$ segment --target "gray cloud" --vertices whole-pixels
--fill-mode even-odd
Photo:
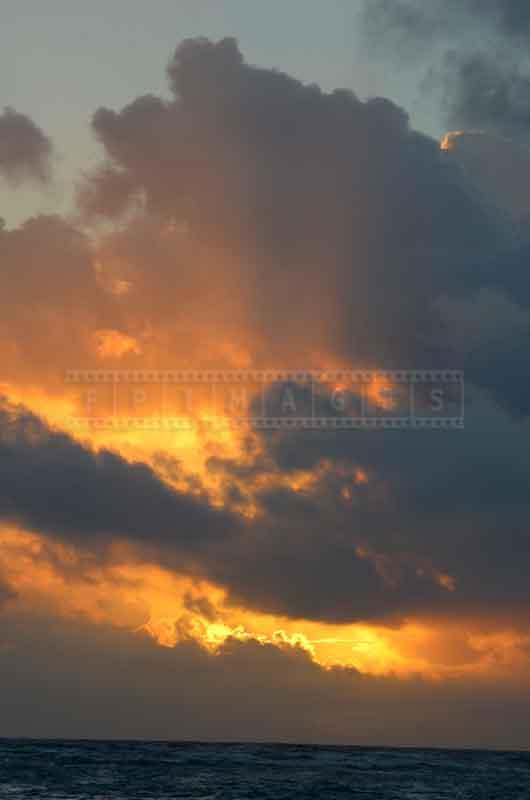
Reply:
[[[127,540],[138,546],[140,557],[148,557],[179,572],[210,578],[227,588],[232,599],[262,610],[336,621],[398,617],[428,601],[435,606],[446,592],[429,576],[418,576],[414,559],[404,561],[403,577],[395,591],[378,591],[386,582],[371,562],[356,554],[355,547],[361,541],[363,514],[353,517],[332,511],[332,496],[298,497],[292,492],[265,494],[260,499],[267,516],[255,523],[242,521],[240,515],[211,507],[206,493],[201,499],[171,490],[144,464],[129,464],[110,451],[91,452],[63,434],[49,430],[40,420],[20,409],[4,406],[0,412],[0,517],[5,521],[16,521],[28,529],[82,546],[102,558],[108,558],[108,545],[117,539]],[[285,568],[279,573],[277,566],[279,558]],[[312,548],[307,548],[307,536],[311,536]]]
[[[438,143],[410,129],[405,111],[381,97],[364,103],[351,92],[339,89],[328,95],[315,86],[306,86],[282,73],[246,65],[233,39],[213,43],[200,38],[179,45],[168,69],[174,99],[168,102],[154,97],[140,97],[119,112],[99,108],[92,124],[114,166],[145,196],[148,213],[189,225],[189,240],[157,274],[150,270],[150,249],[128,246],[126,234],[120,245],[131,255],[135,277],[152,295],[167,297],[171,287],[191,307],[198,306],[194,278],[203,274],[212,295],[225,297],[231,312],[235,293],[245,312],[238,311],[257,359],[286,362],[304,354],[329,353],[365,364],[411,364],[425,358],[434,363],[443,359],[432,340],[437,321],[429,300],[444,288],[458,284],[461,273],[451,265],[496,249],[506,236],[491,210],[471,196],[458,170],[440,155]],[[87,190],[104,207],[115,195],[115,179],[107,191],[101,172]],[[209,302],[209,314],[221,329],[227,326],[214,302]]]
[[[0,723],[0,736],[167,740],[294,742],[461,747],[527,748],[529,731],[528,682],[523,679],[514,687],[484,678],[458,679],[443,683],[411,678],[361,676],[356,670],[319,668],[303,651],[228,640],[215,657],[190,642],[171,648],[161,648],[144,636],[76,621],[53,621],[38,615],[29,620],[20,614],[0,614],[0,681],[3,688],[3,711]]]
[[[332,557],[334,537],[342,530],[344,543],[350,537],[364,542],[371,551],[382,556],[381,566],[398,575],[397,585],[379,596],[384,609],[385,597],[396,613],[467,618],[484,616],[487,607],[490,627],[500,624],[528,626],[526,602],[526,527],[528,487],[528,428],[505,418],[504,414],[468,385],[468,402],[465,433],[433,433],[330,434],[289,434],[268,439],[270,450],[280,470],[294,474],[301,469],[314,469],[326,459],[338,467],[321,487],[319,500],[309,497],[306,518],[316,517],[325,528],[329,549],[321,553],[322,571]],[[360,466],[369,480],[356,488],[340,479],[342,470]],[[454,578],[454,591],[435,591],[432,569]],[[299,499],[294,495],[282,507],[286,519],[302,519]],[[345,510],[339,493],[343,485],[350,485],[351,504]],[[339,587],[330,580],[331,594]],[[423,581],[416,577],[418,568],[423,572]],[[345,568],[337,565],[337,576]]]
[[[246,65],[233,39],[215,43],[199,38],[179,45],[168,69],[174,101],[141,96],[119,112],[99,108],[92,123],[118,173],[144,195],[147,215],[110,242],[128,268],[123,274],[137,289],[123,302],[135,318],[149,319],[148,305],[157,309],[157,320],[170,319],[190,358],[200,358],[182,318],[174,317],[171,290],[192,313],[194,323],[216,329],[216,339],[234,337],[253,354],[256,365],[289,365],[301,359],[310,364],[326,356],[363,366],[467,366],[477,384],[490,388],[504,407],[528,414],[526,399],[516,400],[510,382],[499,380],[495,388],[479,353],[464,354],[447,332],[447,318],[440,312],[441,297],[461,305],[485,289],[499,291],[524,308],[530,293],[511,295],[517,278],[520,245],[511,212],[522,198],[508,197],[506,174],[498,203],[487,191],[498,178],[476,180],[492,160],[481,141],[469,146],[474,158],[440,151],[438,143],[410,129],[405,111],[385,99],[360,102],[353,93],[342,90],[327,94],[281,73]],[[117,203],[114,177],[107,191],[103,172],[86,185],[95,204]],[[188,235],[174,237],[174,244],[161,246],[155,218],[187,225]],[[511,354],[500,356],[499,371],[529,348],[528,336],[502,342]],[[517,156],[521,176],[527,159],[521,147]],[[380,5],[390,15],[410,8]],[[130,197],[128,189],[122,199],[125,205]],[[155,253],[158,269],[151,269]],[[504,145],[504,163],[510,158]]]
[[[447,0],[443,3],[439,0],[430,0],[426,3],[419,0],[373,0],[363,6],[361,18],[365,26],[365,31],[375,37],[384,34],[399,36],[411,43],[416,42],[419,48],[423,44],[428,47],[430,43],[443,36],[453,35],[458,32],[466,34],[470,31],[462,31],[462,27],[473,22],[481,34],[488,27],[505,35],[524,39],[530,32],[530,12],[526,0]]]
[[[52,147],[50,140],[34,122],[27,116],[7,107],[0,115],[0,175],[14,183],[25,180],[35,180],[44,183],[50,179]]]
[[[115,169],[112,165],[107,163],[99,166],[83,180],[79,184],[76,198],[78,207],[87,220],[115,218],[126,212],[135,196],[135,187],[127,173]]]
[[[377,0],[364,3],[361,19],[364,34],[382,58],[424,67],[423,85],[430,93],[439,90],[447,125],[458,128],[478,128],[528,141],[530,116],[530,65],[526,56],[530,29],[530,14],[528,4],[519,0],[465,0],[461,2],[402,0],[395,2]]]
[[[19,409],[4,407],[0,420],[0,516],[5,521],[16,521],[31,530],[78,545],[98,558],[109,559],[109,543],[123,538],[137,547],[137,558],[147,558],[178,572],[211,579],[226,588],[232,601],[262,611],[336,622],[377,621],[393,625],[409,617],[482,619],[485,607],[490,608],[490,624],[528,627],[526,536],[525,521],[528,510],[528,442],[515,425],[478,399],[478,410],[483,403],[483,424],[465,434],[404,434],[399,444],[388,435],[358,436],[282,436],[269,441],[269,456],[251,466],[254,477],[266,478],[278,471],[285,476],[295,469],[313,469],[324,460],[332,465],[313,489],[299,492],[286,488],[256,490],[256,499],[263,514],[250,521],[230,510],[230,487],[253,475],[228,461],[214,463],[227,488],[227,510],[213,508],[206,493],[196,497],[172,490],[143,464],[129,464],[111,452],[92,453],[65,435],[47,429],[39,420]],[[355,487],[351,475],[356,466],[364,470],[369,481]],[[349,488],[351,497],[346,503],[341,490]]]
[[[215,549],[216,541],[228,539],[232,528],[236,531],[239,524],[230,515],[210,509],[207,503],[202,503],[187,495],[175,493],[146,466],[140,463],[130,465],[116,454],[104,450],[96,454],[76,443],[66,434],[52,431],[36,417],[20,408],[4,404],[0,411],[0,454],[1,468],[0,513],[5,520],[18,520],[30,529],[78,542],[103,551],[112,538],[127,538],[146,547],[164,544],[174,567],[193,571],[193,552],[197,560],[202,549],[209,543]]]
[[[519,139],[527,144],[530,140],[530,72],[522,60],[514,59],[512,51],[506,57],[506,51],[499,47],[499,51],[492,54],[488,52],[476,52],[464,55],[449,51],[442,68],[445,84],[445,98],[444,103],[447,109],[447,120],[450,127],[473,129],[478,128]],[[509,48],[511,43],[506,43],[504,47]]]
[[[447,157],[461,168],[470,184],[475,187],[485,202],[497,206],[514,220],[523,224],[527,222],[530,209],[530,148],[505,138],[477,131],[463,131],[449,134],[444,141]]]

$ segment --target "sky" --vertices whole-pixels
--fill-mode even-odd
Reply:
[[[372,0],[276,3],[224,2],[93,3],[82,15],[67,2],[6,2],[0,32],[0,389],[0,736],[238,740],[527,749],[530,745],[529,485],[530,235],[530,67],[527,57],[530,11],[520,0]],[[216,423],[219,412],[231,418],[242,408],[260,419],[285,418],[274,430]],[[343,430],[335,423],[365,413],[393,429]],[[294,428],[291,418],[314,419],[316,407],[333,423],[328,431]]]

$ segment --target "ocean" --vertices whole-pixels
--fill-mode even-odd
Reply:
[[[196,800],[229,800],[300,798],[330,799],[341,798],[359,798],[375,800],[528,800],[530,796],[530,753],[341,747],[270,744],[234,744],[9,740],[0,739],[0,798],[62,800],[127,800],[189,798]]]

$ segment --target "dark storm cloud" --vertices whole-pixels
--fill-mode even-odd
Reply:
[[[141,554],[179,572],[208,577],[226,587],[232,599],[262,610],[336,621],[398,617],[427,603],[437,607],[447,591],[436,583],[434,570],[428,565],[426,574],[420,577],[414,557],[402,559],[400,580],[392,591],[388,590],[385,577],[374,562],[356,553],[356,545],[361,542],[363,515],[353,517],[333,510],[333,493],[323,490],[322,495],[299,497],[293,492],[263,494],[260,500],[266,515],[253,522],[244,522],[238,514],[212,508],[206,494],[199,498],[173,491],[144,464],[130,464],[111,452],[92,453],[63,434],[51,431],[33,415],[5,404],[0,413],[0,516],[5,522],[15,521],[26,528],[79,545],[104,558],[108,556],[108,544],[117,539],[127,540],[138,547]]]
[[[524,678],[511,685],[481,677],[459,678],[446,682],[364,676],[351,669],[321,669],[302,650],[228,640],[216,655],[209,654],[190,641],[173,648],[160,647],[144,636],[84,622],[51,620],[39,615],[29,619],[18,613],[0,614],[0,684],[2,688],[1,736],[103,739],[290,742],[498,748],[527,748],[529,731],[529,686]]]
[[[211,507],[206,493],[196,498],[170,489],[145,465],[128,463],[109,451],[92,453],[62,434],[48,430],[38,419],[20,410],[4,407],[1,417],[0,458],[0,510],[3,521],[14,521],[31,530],[78,545],[100,558],[110,558],[109,544],[119,538],[133,543],[140,556],[182,573],[206,577],[226,587],[230,600],[262,611],[335,622],[372,621],[395,624],[408,617],[482,618],[486,606],[491,605],[491,624],[528,625],[526,586],[528,568],[525,521],[528,515],[528,443],[498,414],[496,431],[437,436],[405,434],[399,443],[383,436],[280,438],[269,449],[279,470],[286,478],[293,469],[314,469],[324,458],[332,467],[313,488],[301,492],[288,488],[259,489],[255,497],[262,514],[246,522],[236,513]],[[238,473],[237,464],[217,462],[215,467],[228,485]],[[273,474],[274,464],[257,461],[253,474],[265,478]],[[368,481],[357,486],[351,476],[356,465],[364,470]],[[347,502],[341,490],[351,490]]]
[[[375,45],[382,58],[411,63],[415,60],[424,66],[424,86],[430,91],[442,88],[441,98],[449,127],[479,128],[529,141],[530,116],[530,71],[527,54],[530,31],[530,6],[521,0],[463,0],[459,2],[436,0],[421,3],[416,0],[393,2],[386,0],[371,0],[364,5],[362,16],[364,35]]]
[[[326,459],[338,467],[327,489],[330,504],[341,507],[340,488],[347,484],[340,477],[342,468],[354,466],[362,469],[368,481],[357,487],[350,485],[351,509],[333,529],[355,527],[358,537],[376,554],[383,556],[381,565],[404,575],[407,570],[423,570],[425,563],[454,579],[453,591],[414,597],[413,583],[406,579],[407,594],[420,615],[440,614],[481,617],[488,612],[492,627],[503,617],[505,624],[528,626],[526,576],[530,566],[527,529],[530,461],[528,431],[515,422],[510,422],[482,396],[469,388],[466,429],[463,433],[410,433],[294,435],[276,436],[269,441],[270,451],[282,472],[294,474],[301,469],[314,469]],[[292,501],[289,517],[297,517],[296,503]],[[321,518],[332,518],[328,511]]]
[[[0,411],[0,507],[4,520],[17,520],[29,528],[102,549],[114,537],[123,537],[145,545],[165,544],[174,556],[181,551],[183,569],[193,569],[185,554],[199,553],[203,544],[224,538],[228,541],[231,530],[237,531],[237,520],[188,496],[175,493],[142,464],[129,464],[117,455],[104,450],[96,454],[75,443],[68,435],[50,430],[39,419],[23,410],[4,403]]]
[[[0,115],[0,175],[12,182],[16,183],[23,180],[36,180],[44,183],[50,178],[52,147],[50,140],[34,122],[27,116],[7,107]]]

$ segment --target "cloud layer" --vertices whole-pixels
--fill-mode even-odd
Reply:
[[[516,688],[476,679],[434,684],[417,679],[375,678],[340,669],[323,671],[300,650],[229,641],[217,656],[207,654],[191,642],[174,648],[159,648],[146,637],[99,626],[82,625],[9,615],[2,618],[0,630],[0,679],[6,690],[0,735],[41,737],[224,741],[305,742],[425,746],[426,741],[435,746],[520,747],[528,738],[528,684],[524,681]]]

